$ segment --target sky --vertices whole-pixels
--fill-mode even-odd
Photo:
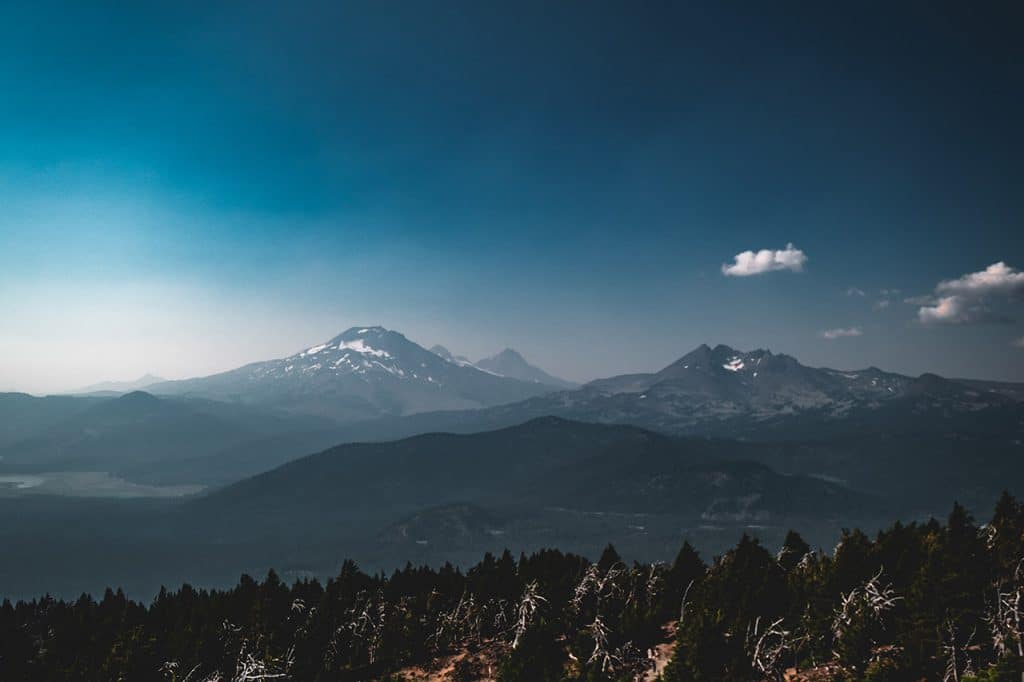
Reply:
[[[44,1],[0,6],[0,389],[45,393],[151,373],[171,378],[203,375],[296,352],[354,326],[383,324],[428,347],[437,343],[475,359],[511,346],[548,371],[575,380],[658,369],[703,342],[791,353],[806,364],[1024,381],[1024,54],[1022,13],[1011,4],[833,3],[429,2],[53,3]]]

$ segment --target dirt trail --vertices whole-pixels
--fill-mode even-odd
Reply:
[[[467,649],[435,659],[429,665],[410,666],[396,672],[399,677],[410,682],[450,682],[466,680],[477,682],[495,682],[498,664],[502,657],[508,653],[508,644],[500,641],[486,641],[479,648]],[[664,671],[676,651],[676,621],[662,625],[663,640],[650,651],[649,655],[653,662],[653,667],[637,680],[639,682],[655,682]]]
[[[656,646],[653,651],[651,657],[654,662],[654,667],[646,673],[642,679],[645,682],[655,682],[664,671],[668,664],[674,656],[676,648],[676,635],[677,623],[673,621],[662,626],[663,637],[663,641]]]

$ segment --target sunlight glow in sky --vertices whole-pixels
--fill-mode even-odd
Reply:
[[[284,4],[265,1],[213,8],[201,3],[81,5],[43,2],[0,8],[0,390],[55,391],[150,373],[172,378],[201,375],[292,353],[355,325],[382,324],[428,347],[436,342],[476,360],[511,345],[545,370],[575,380],[660,368],[702,342],[787,352],[810,364],[1024,381],[1024,287],[1011,277],[1024,266],[1020,157],[1024,149],[1024,54],[1011,19],[962,8],[962,15],[887,8],[806,6],[799,12],[625,4],[525,3],[501,10],[489,3]],[[1009,270],[1008,286],[980,291],[939,286],[1001,263]]]

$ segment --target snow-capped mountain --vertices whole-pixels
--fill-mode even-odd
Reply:
[[[544,384],[561,388],[576,388],[576,384],[556,377],[529,363],[517,351],[507,348],[494,356],[477,361],[474,366],[499,375],[533,383]]]
[[[713,348],[703,345],[654,374],[630,375],[592,382],[586,387],[605,393],[654,393],[654,397],[683,394],[695,398],[711,400],[744,408],[755,416],[763,412],[792,411],[830,406],[840,409],[854,401],[881,401],[906,395],[914,383],[912,378],[872,368],[858,371],[842,371],[804,366],[791,356],[760,349],[744,353],[721,344]]]
[[[978,385],[926,374],[915,378],[873,368],[849,371],[804,366],[791,356],[760,349],[745,353],[723,345],[712,348],[704,344],[658,372],[617,376],[590,382],[579,389],[552,393],[434,425],[434,429],[466,429],[476,422],[491,427],[519,423],[533,417],[551,415],[593,422],[632,424],[668,433],[741,437],[809,437],[827,433],[901,429],[905,427],[939,429],[951,419],[975,423],[982,413],[1002,420],[1002,411],[1018,409],[1019,405],[1007,390],[997,392]]]
[[[449,361],[409,340],[400,333],[377,326],[351,328],[326,342],[312,346],[285,358],[255,363],[227,372],[207,377],[159,384],[150,388],[154,393],[170,393],[277,406],[288,410],[334,417],[344,422],[384,415],[401,415],[430,410],[470,409],[506,403],[541,394],[551,388],[494,375],[469,365]]]

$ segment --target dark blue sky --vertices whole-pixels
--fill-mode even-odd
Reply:
[[[426,345],[439,342],[476,358],[509,344],[555,373],[576,379],[661,367],[702,341],[789,352],[809,363],[1024,380],[1024,303],[1015,268],[1023,267],[1024,21],[1012,4],[959,5],[862,3],[838,11],[831,3],[756,3],[686,8],[682,3],[230,3],[120,3],[89,7],[42,2],[0,8],[0,387],[42,391],[151,371],[173,376],[200,374],[291,352],[355,325],[383,323]],[[744,250],[783,250],[790,242],[807,256],[800,272],[783,269],[747,277],[727,277],[721,268]],[[943,307],[938,285],[1000,262],[1008,266],[992,286],[960,289]]]

